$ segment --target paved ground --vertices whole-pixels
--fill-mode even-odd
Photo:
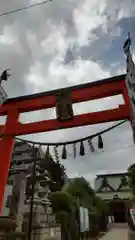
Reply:
[[[101,240],[129,240],[128,235],[128,226],[125,224],[115,224],[115,225],[111,227],[110,231],[105,235],[102,237],[101,236]]]

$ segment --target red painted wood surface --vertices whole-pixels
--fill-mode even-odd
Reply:
[[[6,128],[4,132],[4,135],[10,135],[14,136],[28,134],[57,130],[61,129],[77,127],[82,126],[91,125],[101,123],[116,121],[124,119],[129,119],[129,110],[126,105],[120,105],[120,107],[115,109],[110,110],[106,110],[97,112],[84,114],[78,115],[75,116],[73,120],[64,122],[60,122],[55,119],[48,120],[37,122],[27,123],[25,124],[17,123],[15,128]]]
[[[107,83],[102,85],[102,84],[95,86],[87,88],[74,90],[72,92],[72,102],[75,103],[83,102],[96,99],[103,98],[120,94],[123,94],[123,84],[124,80],[119,81],[121,82],[114,82],[116,83],[111,82]],[[0,109],[0,115],[5,115],[12,106],[16,107],[20,113],[44,109],[55,107],[56,99],[57,98],[53,95],[49,95],[51,96],[42,96],[34,99],[28,100],[23,100],[18,102],[16,101],[12,103],[8,102],[10,103],[1,106]]]
[[[4,136],[0,141],[0,211],[1,211],[4,194],[6,184],[8,176],[8,171],[10,163],[11,157],[12,157],[12,153],[14,145],[14,141],[15,141],[13,136]],[[16,109],[10,109],[10,111],[7,118],[7,121],[5,130],[12,129],[10,128],[15,128],[16,124],[18,121],[19,115]]]
[[[43,132],[54,130],[76,127],[92,124],[102,123],[107,122],[120,120],[125,119],[130,119],[130,106],[129,99],[125,83],[125,79],[122,79],[122,77],[118,77],[118,81],[101,81],[97,84],[92,85],[88,84],[87,87],[80,88],[72,88],[72,99],[73,103],[77,103],[106,97],[115,95],[122,94],[125,102],[125,104],[121,105],[117,108],[103,111],[78,115],[73,118],[73,120],[64,122],[58,122],[56,119],[30,123],[22,124],[19,121],[19,113],[51,108],[55,106],[56,98],[55,93],[51,91],[50,95],[46,94],[40,94],[35,97],[29,99],[25,97],[18,99],[11,100],[7,104],[3,104],[0,108],[0,116],[7,115],[7,120],[5,126],[0,126],[0,132],[3,136],[0,142],[0,151],[1,155],[0,170],[0,209],[2,206],[2,202],[4,194],[4,189],[6,184],[8,173],[8,169],[10,162],[11,157],[14,143],[14,136],[19,135],[34,133]],[[117,80],[117,77],[114,78]]]

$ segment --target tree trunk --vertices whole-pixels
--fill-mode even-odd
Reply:
[[[79,240],[79,230],[76,217],[76,214],[74,214],[69,221],[69,226],[70,230],[71,240]]]
[[[67,224],[68,223],[61,222],[61,240],[70,240],[69,234],[69,230]]]

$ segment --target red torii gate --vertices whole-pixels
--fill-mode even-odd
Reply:
[[[130,105],[127,88],[125,82],[125,75],[121,75],[114,77],[94,82],[66,88],[67,91],[71,93],[72,103],[77,103],[97,99],[103,98],[120,94],[122,94],[124,99],[124,104],[118,106],[118,108],[96,112],[91,112],[86,114],[82,114],[74,116],[71,120],[64,121],[60,121],[57,119],[46,120],[37,122],[27,123],[23,124],[19,122],[19,117],[20,113],[28,112],[38,110],[50,108],[55,107],[58,93],[64,91],[64,89],[62,89],[36,94],[14,98],[8,99],[0,108],[0,116],[7,115],[6,124],[0,127],[1,136],[0,145],[0,197],[0,209],[2,206],[3,196],[6,183],[8,175],[8,169],[10,164],[10,160],[12,156],[13,147],[14,147],[15,136],[20,135],[36,133],[62,129],[82,126],[92,124],[102,123],[120,120],[125,119],[130,119]]]

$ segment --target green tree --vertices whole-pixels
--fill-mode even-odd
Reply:
[[[52,156],[49,154],[45,154],[45,155],[44,159],[41,160],[40,165],[41,168],[46,169],[49,173],[52,179],[55,183],[56,184],[51,184],[51,186],[50,187],[52,192],[59,191],[62,187],[64,184],[64,177],[65,169],[63,165],[58,161],[57,162],[53,160]]]
[[[76,203],[74,199],[73,199],[71,195],[65,192],[56,191],[58,192],[51,193],[50,198],[52,205],[53,211],[56,213],[60,212],[61,208],[62,210],[62,211],[66,212],[69,217],[73,212],[75,207],[76,207]]]
[[[94,204],[96,208],[98,213],[102,215],[102,214],[106,214],[107,213],[109,209],[108,208],[108,204],[99,197],[97,196],[95,196],[94,199]]]
[[[82,177],[77,177],[68,182],[64,187],[63,185],[62,191],[66,192],[75,197],[81,206],[88,208],[90,211],[94,211],[97,209],[94,209],[94,204],[95,196],[96,196],[95,192],[90,185],[86,179]]]
[[[81,177],[79,178],[75,178],[70,181],[64,186],[63,185],[62,191],[64,191],[71,195],[71,196],[75,198],[79,205],[88,209],[89,209],[90,222],[90,226],[91,228],[89,234],[92,236],[97,236],[100,230],[100,228],[106,230],[107,224],[107,214],[108,208],[107,203],[105,203],[102,199],[97,196],[96,195],[95,191],[94,191],[89,183],[85,178]]]
[[[133,196],[135,196],[135,164],[132,164],[128,169],[128,173],[129,185],[131,189]]]
[[[70,238],[71,233],[70,228],[70,223],[73,222],[73,223],[76,221],[72,221],[73,217],[75,216],[75,212],[77,207],[77,204],[74,198],[69,194],[65,192],[63,192],[57,191],[59,192],[51,193],[50,198],[52,205],[52,209],[55,214],[56,214],[56,218],[57,222],[59,222],[61,226],[61,237],[63,240],[67,240],[72,238]],[[77,239],[77,236],[74,236],[72,239]]]
[[[64,167],[59,161],[55,162],[50,154],[45,154],[44,158],[39,162],[37,164],[39,168],[41,173],[45,170],[47,170],[51,178],[52,182],[51,184],[50,182],[50,188],[51,192],[55,192],[60,190],[64,184],[64,175],[65,171]],[[27,199],[30,195],[31,197],[31,186],[33,179],[32,173],[27,179],[26,189],[26,193]]]
[[[95,192],[85,178],[81,177],[80,178],[76,178],[69,180],[69,182],[64,185],[60,192],[52,193],[51,196],[52,206],[57,218],[61,223],[62,225],[62,230],[63,228],[67,235],[71,232],[73,237],[70,239],[78,239],[77,237],[78,235],[77,230],[75,231],[78,227],[77,226],[76,217],[77,217],[79,221],[79,206],[82,206],[88,209],[91,216],[91,221],[90,225],[93,226],[93,232],[98,233],[99,231],[99,216],[104,215],[105,215],[107,211],[107,207],[105,202],[101,199],[97,197]],[[64,236],[63,239],[65,239]]]

